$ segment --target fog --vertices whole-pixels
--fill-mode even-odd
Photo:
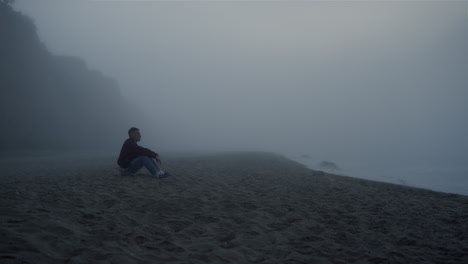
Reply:
[[[446,191],[468,194],[468,125],[466,121],[468,100],[468,9],[465,1],[326,1],[48,1],[16,0],[15,9],[33,18],[42,41],[54,54],[79,56],[92,68],[99,70],[119,83],[122,95],[133,103],[129,114],[134,120],[123,126],[140,128],[143,136],[141,145],[150,147],[159,152],[254,151],[270,151],[286,155],[312,167],[319,160],[333,161],[343,169],[340,173]],[[120,131],[124,141],[127,131]]]

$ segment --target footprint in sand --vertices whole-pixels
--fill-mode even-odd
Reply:
[[[276,231],[282,231],[288,228],[289,226],[290,228],[290,225],[286,223],[269,223],[271,224],[267,224],[267,226]]]
[[[172,221],[168,221],[168,223],[171,229],[175,232],[180,232],[180,231],[185,229],[193,224],[192,222],[188,221],[179,220],[176,220]]]
[[[90,226],[100,225],[102,224],[101,222],[103,218],[100,216],[90,213],[82,213],[81,216],[80,220],[79,218],[78,221],[81,225],[82,224]]]
[[[259,207],[254,204],[250,202],[243,202],[241,203],[240,204],[243,209],[252,210],[254,210],[258,208]]]
[[[60,234],[64,236],[73,236],[74,234],[74,232],[68,228],[57,225],[48,225],[44,227],[43,226],[42,230],[45,231],[49,232],[53,234]]]
[[[241,224],[246,222],[247,220],[248,222],[248,219],[240,216],[232,216],[231,219],[237,224]]]
[[[102,202],[102,206],[106,209],[110,209],[116,205],[120,203],[120,201],[119,200],[111,199],[107,199]]]
[[[136,236],[134,239],[135,243],[138,245],[140,245],[150,241],[150,239],[144,236],[138,235],[140,236]]]
[[[223,234],[216,237],[219,243],[219,246],[223,248],[233,248],[239,245],[236,244],[232,241],[236,238],[236,234],[233,232],[231,232],[227,234]]]
[[[234,210],[239,209],[239,205],[238,205],[233,202],[229,200],[225,200],[218,203],[223,207],[224,207],[225,210]]]
[[[102,220],[102,217],[91,213],[84,213],[86,214],[82,214],[82,218],[89,220],[93,220],[98,221]]]
[[[201,222],[201,223],[206,224],[215,223],[219,222],[219,218],[211,216],[206,216],[199,214],[198,214],[194,216],[194,219]]]
[[[300,241],[307,242],[319,242],[324,240],[324,238],[317,236],[309,235],[311,236],[305,236],[300,238]]]
[[[215,247],[215,245],[206,243],[202,243],[200,244],[196,244],[192,245],[187,249],[190,251],[200,253],[208,253],[212,252]]]
[[[177,253],[181,253],[186,251],[185,249],[174,244],[168,241],[164,241],[159,244],[160,248],[161,248],[169,252]]]
[[[184,234],[190,237],[196,237],[204,235],[207,231],[203,226],[195,225],[193,225],[188,228],[184,230]]]

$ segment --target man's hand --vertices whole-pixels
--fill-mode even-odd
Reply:
[[[160,159],[159,156],[156,156],[155,159],[157,163],[162,164]]]

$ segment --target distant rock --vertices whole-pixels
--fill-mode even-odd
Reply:
[[[335,162],[327,161],[321,161],[318,165],[319,168],[325,170],[340,170],[339,166],[334,163]]]

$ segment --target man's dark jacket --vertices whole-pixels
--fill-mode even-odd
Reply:
[[[128,168],[130,165],[131,161],[135,158],[139,156],[147,156],[153,158],[157,158],[158,154],[146,148],[137,145],[137,142],[130,138],[128,138],[124,143],[121,149],[121,151],[117,162],[120,167],[123,168]]]

